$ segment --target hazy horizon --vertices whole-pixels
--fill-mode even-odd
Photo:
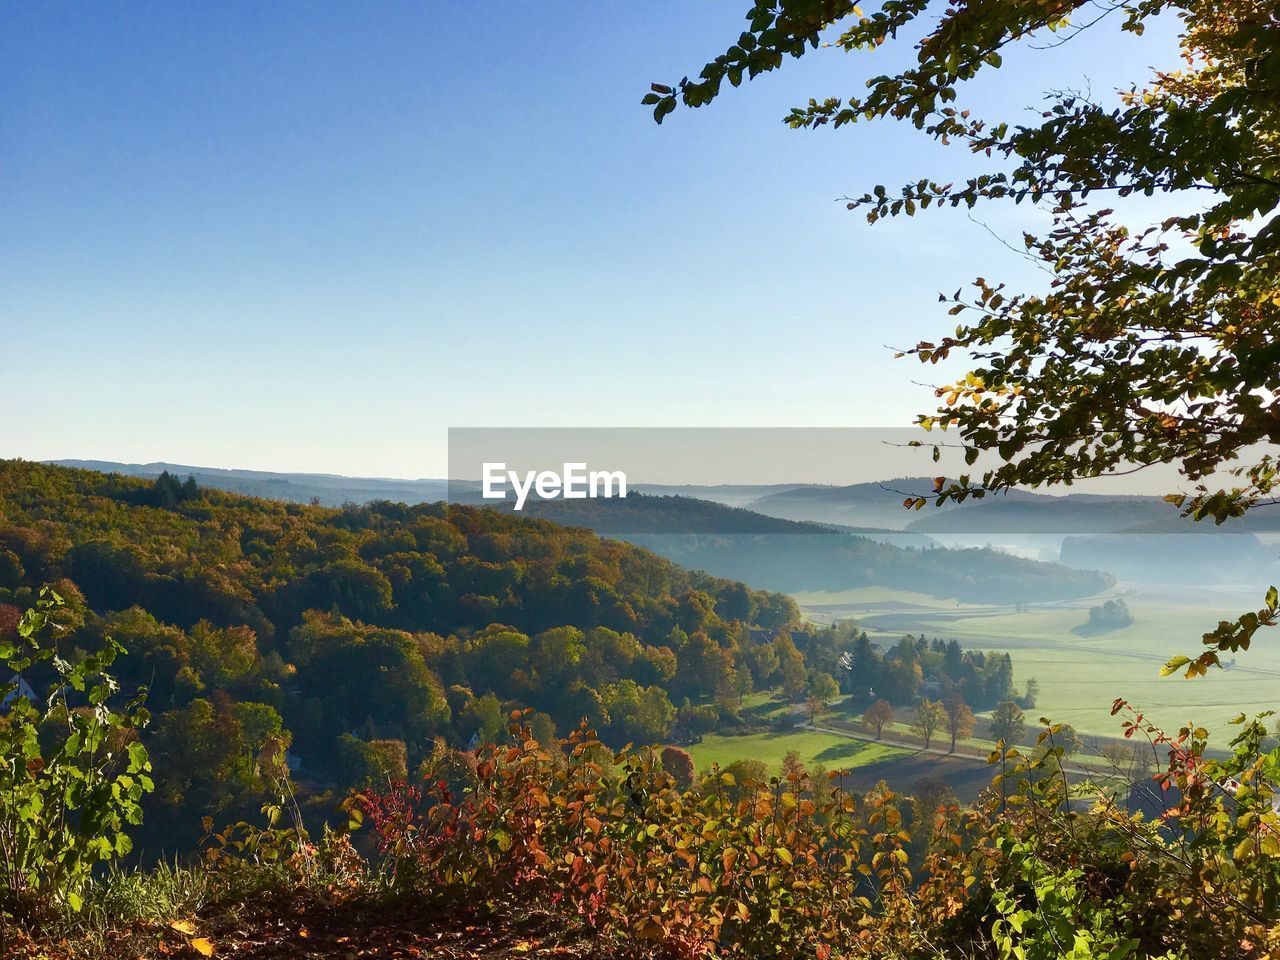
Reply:
[[[78,466],[93,470],[98,465],[160,470],[171,467],[183,470],[322,478],[349,481],[371,481],[383,483],[480,483],[480,476],[448,476],[447,470],[434,475],[416,476],[392,476],[369,473],[348,473],[320,470],[263,469],[248,466],[190,463],[164,458],[142,461],[81,457],[49,457],[45,458],[22,458],[44,463]],[[653,479],[644,475],[628,476],[628,483],[634,487],[700,488],[723,487],[826,487],[835,488],[938,475],[933,471],[922,469],[915,472],[892,472],[860,475],[852,478],[833,477],[822,479],[786,474],[789,479],[741,479],[737,477],[689,479]],[[1071,487],[1042,488],[1033,492],[1047,496],[1096,495],[1119,496],[1163,496],[1177,487],[1163,485],[1156,479],[1144,481],[1141,475],[1080,481]],[[922,468],[929,465],[927,455],[921,463]]]

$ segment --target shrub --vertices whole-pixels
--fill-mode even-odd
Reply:
[[[350,808],[371,825],[394,886],[438,902],[549,910],[614,944],[647,944],[673,957],[1023,957],[1273,957],[1279,947],[1280,821],[1270,803],[1280,752],[1266,752],[1262,723],[1243,721],[1230,760],[1207,759],[1205,731],[1190,727],[1170,736],[1132,715],[1124,729],[1170,759],[1149,785],[1167,804],[1154,819],[1136,815],[1106,792],[1084,811],[1061,763],[1070,730],[1045,723],[1035,751],[997,750],[1002,773],[979,802],[963,812],[940,790],[914,804],[881,786],[861,796],[844,791],[838,772],[823,789],[798,770],[766,782],[753,778],[750,764],[707,775],[695,789],[682,790],[653,750],[613,754],[583,727],[562,742],[563,751],[546,752],[517,725],[511,745],[484,748],[460,793],[438,778],[352,799]]]
[[[583,727],[562,742],[568,761],[542,750],[525,729],[515,727],[513,745],[479,750],[474,780],[460,797],[441,779],[353,797],[349,805],[356,819],[369,822],[395,884],[447,902],[534,906],[562,911],[605,939],[648,942],[675,955],[826,957],[899,932],[899,918],[886,918],[869,933],[872,897],[900,903],[911,882],[902,833],[905,802],[885,789],[859,799],[838,788],[821,806],[788,781],[742,782],[718,772],[705,779],[701,789],[682,792],[652,749],[614,754]]]
[[[404,781],[407,777],[407,750],[403,741],[386,739],[364,741],[350,734],[342,734],[335,742],[335,766],[344,783],[361,787]]]
[[[46,588],[35,607],[23,614],[14,637],[0,640],[0,658],[14,678],[0,688],[5,710],[0,726],[0,862],[5,912],[11,915],[38,913],[62,902],[75,911],[82,906],[82,888],[95,864],[120,858],[132,848],[126,828],[141,823],[141,798],[153,788],[147,752],[135,734],[149,719],[139,696],[119,710],[109,705],[118,685],[105,671],[122,649],[108,638],[103,649],[71,661],[58,644],[56,614],[64,601]],[[28,685],[47,680],[46,696],[37,697]]]
[[[692,786],[696,772],[694,761],[688,751],[679,747],[667,746],[661,751],[661,760],[663,768],[673,779],[677,788],[683,790],[687,790]]]

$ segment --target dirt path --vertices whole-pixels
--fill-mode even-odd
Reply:
[[[545,960],[549,959],[611,960],[590,938],[561,919],[554,922],[542,916],[494,916],[460,908],[433,907],[421,902],[366,901],[327,905],[307,896],[268,895],[252,903],[217,909],[200,916],[170,923],[144,922],[106,931],[99,941],[71,943],[55,938],[32,939],[19,933],[5,944],[4,960],[83,960],[87,958],[151,960],[225,960],[404,960]]]
[[[596,957],[594,944],[542,918],[510,919],[475,916],[464,910],[452,912],[415,907],[354,904],[330,909],[314,903],[292,910],[249,915],[211,935],[216,950],[215,957],[242,960],[331,960],[429,958],[440,960],[488,960]]]
[[[955,760],[965,760],[987,767],[989,753],[979,753],[965,746],[958,746],[953,752],[948,744],[940,747],[932,746],[926,748],[920,744],[897,739],[891,736],[883,736],[878,739],[868,734],[863,734],[846,729],[836,728],[820,724],[801,722],[803,729],[819,732],[865,743],[876,743],[914,753],[942,757]],[[1107,773],[1100,769],[1068,765],[1063,768],[1069,775],[1083,777],[1094,777]]]

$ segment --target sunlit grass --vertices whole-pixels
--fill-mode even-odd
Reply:
[[[783,758],[789,751],[796,750],[805,766],[823,765],[830,769],[851,768],[902,755],[904,751],[879,744],[868,743],[831,734],[802,730],[785,732],[766,732],[741,735],[706,735],[701,742],[688,748],[699,770],[703,772],[716,763],[723,767],[740,760],[751,759],[762,760],[773,774],[780,769]]]
[[[909,607],[878,611],[860,618],[852,610],[848,615],[865,623],[876,642],[888,649],[905,632],[959,641],[966,649],[1008,652],[1013,661],[1015,685],[1019,694],[1026,679],[1035,677],[1040,687],[1036,708],[1027,711],[1029,725],[1043,715],[1096,736],[1118,737],[1121,729],[1110,711],[1113,700],[1123,698],[1138,706],[1150,719],[1174,731],[1191,719],[1220,735],[1229,732],[1228,720],[1240,713],[1265,709],[1280,700],[1280,646],[1264,642],[1238,656],[1235,667],[1196,681],[1160,677],[1160,667],[1173,654],[1195,654],[1200,647],[1200,635],[1215,626],[1219,619],[1233,619],[1250,606],[1248,599],[1158,596],[1138,594],[1125,597],[1134,619],[1129,626],[1087,637],[1071,631],[1088,619],[1085,607],[1046,606],[1018,612],[1012,609],[968,614],[963,609],[931,610]],[[893,615],[892,628],[877,627],[877,615]]]

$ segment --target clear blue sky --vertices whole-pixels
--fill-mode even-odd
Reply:
[[[902,426],[931,402],[922,370],[888,351],[949,326],[935,299],[979,274],[1026,278],[1028,269],[962,212],[870,227],[836,200],[876,183],[973,169],[968,158],[891,124],[816,133],[789,132],[778,119],[810,95],[848,94],[895,61],[820,51],[658,127],[638,102],[650,82],[690,74],[738,35],[747,0],[700,3],[432,3],[11,3],[0,6],[0,347],[4,355],[0,456],[71,457],[395,476],[442,475],[447,426]],[[1133,40],[1110,27],[1054,50],[1013,55],[971,98],[979,111],[1014,119],[1048,87],[1089,85],[1100,95],[1171,60],[1168,35]],[[994,206],[978,213],[994,231],[1015,240],[1028,213]]]

